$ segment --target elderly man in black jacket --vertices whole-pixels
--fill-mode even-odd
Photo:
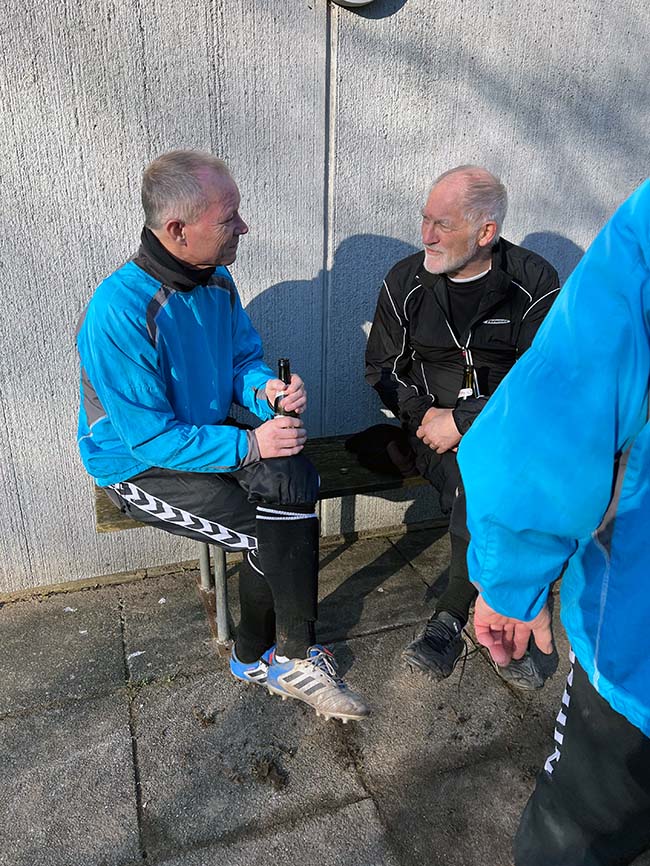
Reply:
[[[425,250],[398,262],[388,274],[381,289],[366,353],[366,378],[408,433],[418,470],[439,492],[442,511],[450,516],[451,556],[449,583],[423,633],[405,649],[403,656],[408,665],[438,680],[450,676],[464,646],[462,635],[476,592],[467,575],[466,555],[469,538],[466,527],[465,504],[456,458],[458,444],[504,376],[530,344],[559,290],[559,278],[554,268],[540,256],[499,237],[507,206],[507,192],[500,180],[482,167],[465,165],[447,171],[434,182],[422,212],[422,238]],[[544,683],[529,655],[500,672],[520,688],[536,688]]]

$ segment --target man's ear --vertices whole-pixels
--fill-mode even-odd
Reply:
[[[164,236],[175,245],[184,246],[186,245],[185,229],[185,223],[180,220],[174,218],[166,221],[163,227]]]
[[[497,232],[497,226],[496,222],[491,221],[483,224],[480,230],[478,240],[478,245],[481,247],[491,246],[494,242]]]

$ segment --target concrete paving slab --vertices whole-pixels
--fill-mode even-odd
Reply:
[[[121,866],[140,857],[131,744],[126,694],[97,699],[69,702],[66,706],[0,721],[0,766],[2,770],[2,842],[0,849],[0,866]]]
[[[375,632],[398,625],[415,623],[427,618],[430,611],[424,600],[427,588],[420,574],[411,567],[390,542],[382,538],[358,541],[353,544],[344,544],[324,552],[321,558],[318,634],[321,641],[332,641]]]
[[[130,680],[137,682],[215,670],[216,654],[194,572],[185,572],[120,587],[123,608],[125,649]]]
[[[448,570],[451,554],[449,535],[445,527],[435,529],[410,532],[398,538],[390,539],[390,542],[421,576],[426,585],[425,599],[433,609],[434,600],[442,594],[448,583]]]
[[[356,774],[353,756],[349,754],[341,723],[325,722],[298,702],[282,702],[260,687],[238,683],[227,674],[225,660],[219,660],[222,671],[193,680],[142,687],[134,703],[142,793],[143,843],[149,857],[160,858],[175,849],[219,842],[225,835],[265,831],[302,816],[332,810],[367,796]]]
[[[399,862],[390,850],[385,832],[380,822],[376,808],[371,800],[363,800],[329,814],[301,815],[299,821],[289,827],[283,827],[277,832],[250,840],[235,842],[226,846],[203,848],[164,862],[160,866],[250,866],[294,866],[298,864],[328,866],[399,866]]]
[[[438,863],[448,866],[477,866],[488,863],[510,864],[510,844],[520,813],[532,789],[534,776],[549,750],[545,729],[552,729],[553,716],[541,719],[519,702],[479,655],[468,659],[461,682],[459,669],[447,680],[437,684],[402,669],[398,654],[411,637],[408,628],[356,640],[347,645],[356,657],[347,680],[364,684],[364,693],[373,700],[375,712],[368,722],[345,731],[364,783],[375,799],[397,855],[411,866]]]
[[[0,609],[0,715],[62,700],[106,693],[124,684],[123,650],[120,623],[119,597],[115,588],[106,588],[101,590],[62,594],[39,600],[33,600],[6,605]]]

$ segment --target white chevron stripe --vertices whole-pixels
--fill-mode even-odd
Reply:
[[[552,755],[546,760],[544,768],[546,772],[550,775],[553,773],[554,765],[560,757],[560,752],[556,748]]]
[[[570,654],[571,667],[567,677],[567,682],[562,699],[562,704],[557,717],[557,722],[561,727],[566,727],[567,721],[567,715],[570,704],[571,696],[570,692],[573,682],[575,655],[571,649]],[[555,766],[561,757],[561,752],[559,747],[563,745],[564,738],[565,734],[556,727],[554,730],[554,740],[558,745],[554,747],[554,752],[547,759],[544,766],[545,772],[552,776]]]
[[[247,549],[252,550],[257,548],[257,540],[253,537],[221,525],[179,508],[174,509],[171,505],[153,496],[130,482],[122,482],[110,486],[120,497],[137,508],[153,515],[162,520],[187,528],[227,547],[235,549]],[[180,514],[182,522],[177,518]]]

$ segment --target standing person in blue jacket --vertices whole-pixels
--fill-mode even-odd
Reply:
[[[100,284],[82,316],[76,339],[82,368],[78,442],[86,470],[122,510],[143,523],[243,553],[240,575],[241,620],[229,667],[237,679],[265,686],[273,693],[302,700],[326,717],[357,720],[369,714],[366,704],[337,675],[334,655],[315,641],[318,565],[317,472],[301,452],[307,437],[300,417],[275,416],[273,408],[278,397],[286,411],[304,412],[307,392],[299,375],[286,387],[264,363],[261,341],[244,310],[228,266],[235,261],[239,240],[249,229],[239,214],[240,193],[225,163],[207,153],[175,150],[156,159],[145,169],[141,191],[145,220],[139,253]],[[227,418],[232,402],[247,408],[264,422],[254,430],[245,429]]]
[[[548,588],[566,567],[561,588],[562,620],[572,645],[572,667],[555,728],[555,744],[526,808],[515,841],[516,866],[624,866],[650,846],[650,652],[646,641],[650,616],[650,425],[648,418],[650,371],[650,181],[646,181],[617,211],[593,243],[561,293],[531,347],[506,378],[460,446],[459,462],[467,494],[470,543],[468,558],[470,576],[480,591],[474,619],[477,636],[499,665],[521,655],[532,633],[541,650],[550,651]]]

